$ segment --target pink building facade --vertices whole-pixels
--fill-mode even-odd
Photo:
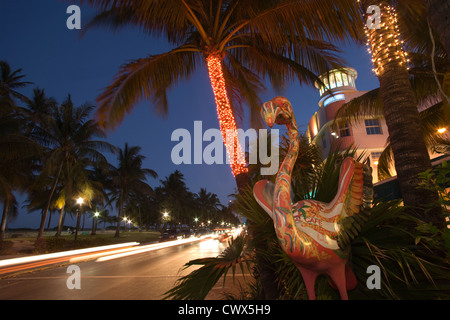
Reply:
[[[358,154],[364,153],[364,157],[370,157],[371,163],[373,170],[373,182],[378,182],[377,168],[379,156],[384,149],[388,138],[388,132],[384,118],[374,117],[367,117],[359,121],[354,121],[350,123],[336,119],[336,113],[345,103],[365,93],[365,91],[357,91],[355,81],[357,77],[357,71],[351,68],[334,69],[318,78],[321,80],[316,82],[316,86],[319,90],[320,95],[319,102],[319,108],[315,114],[311,117],[305,134],[310,141],[320,146],[324,159],[333,147],[333,151],[341,151],[345,150],[350,146],[356,147]]]

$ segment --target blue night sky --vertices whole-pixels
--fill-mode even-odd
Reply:
[[[70,15],[65,12],[70,3],[54,0],[0,0],[0,59],[8,62],[13,70],[21,68],[26,80],[34,83],[20,92],[31,98],[33,88],[37,87],[45,89],[47,94],[60,102],[70,93],[76,106],[88,102],[94,103],[97,96],[111,81],[121,65],[129,60],[165,52],[171,48],[163,39],[152,39],[135,29],[131,28],[114,33],[105,29],[90,29],[82,39],[79,30],[69,30],[66,26],[66,20]],[[160,178],[149,180],[149,184],[154,187],[159,185],[159,179],[163,179],[178,168],[184,175],[187,185],[192,192],[198,192],[203,186],[209,192],[216,193],[223,204],[227,203],[229,194],[233,193],[236,187],[234,178],[227,164],[199,165],[174,165],[171,159],[171,150],[178,142],[171,142],[171,134],[175,129],[184,128],[190,131],[193,137],[194,121],[203,121],[203,131],[210,128],[218,128],[218,123],[213,95],[206,68],[198,70],[188,81],[181,82],[169,92],[169,114],[165,117],[157,116],[149,102],[140,103],[120,126],[108,134],[107,141],[122,148],[127,141],[130,146],[142,146],[142,154],[146,156],[144,167],[154,169]],[[268,91],[262,98],[264,102],[278,95],[284,95],[292,102],[300,130],[304,130],[310,118],[318,108],[319,92],[313,87],[300,86],[295,82],[283,92]],[[351,45],[341,48],[348,65],[358,70],[357,89],[368,90],[378,87],[378,81],[372,72],[370,57],[364,48]],[[21,207],[18,219],[8,222],[9,228],[26,227],[38,228],[41,215],[37,211],[29,214]],[[81,7],[82,27],[89,21],[94,12],[89,7]],[[115,157],[111,157],[111,162],[116,165]],[[52,226],[58,223],[54,217]],[[244,123],[245,129],[249,125]]]

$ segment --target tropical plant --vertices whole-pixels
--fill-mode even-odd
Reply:
[[[218,211],[221,204],[216,194],[207,191],[206,188],[201,188],[199,192],[195,195],[195,201],[198,207],[199,212],[200,216],[200,220],[205,222],[209,221],[216,220]]]
[[[12,71],[10,66],[8,62],[4,61],[0,61],[1,78],[0,79],[0,95],[4,100],[4,98],[11,99],[17,99],[21,101],[27,101],[28,98],[16,90],[23,88],[28,85],[33,83],[21,80],[26,76],[22,74],[21,75],[22,69],[18,69],[14,71]]]
[[[112,83],[98,98],[99,106],[98,115],[103,125],[115,127],[137,103],[144,99],[152,99],[156,104],[156,110],[162,113],[167,112],[168,106],[167,91],[181,80],[187,79],[201,66],[207,66],[215,98],[220,127],[228,153],[234,157],[230,164],[239,188],[247,183],[246,168],[242,150],[236,135],[236,115],[243,115],[242,108],[243,103],[249,105],[252,125],[260,123],[259,110],[261,102],[258,96],[265,88],[263,77],[267,77],[274,86],[281,87],[297,79],[301,83],[313,84],[316,79],[316,74],[320,74],[342,63],[336,56],[337,48],[325,41],[343,41],[353,38],[362,39],[362,19],[355,2],[350,0],[329,1],[317,0],[305,3],[293,0],[252,2],[235,0],[208,1],[202,0],[162,1],[126,1],[86,0],[81,3],[87,3],[101,11],[86,27],[105,26],[113,30],[130,25],[138,26],[149,35],[164,36],[174,48],[168,52],[135,60],[123,65]]]
[[[438,129],[446,127],[445,106],[445,100],[439,89],[439,84],[443,85],[444,77],[449,66],[447,55],[438,41],[434,51],[432,50],[433,44],[430,37],[426,21],[410,20],[419,13],[415,6],[411,9],[406,6],[399,6],[399,17],[402,22],[402,32],[409,61],[408,66],[409,77],[419,113],[420,122],[424,140],[428,150],[444,152],[449,144],[448,137],[438,132]],[[375,88],[346,103],[338,110],[335,121],[356,122],[366,117],[383,117],[383,105],[380,88]],[[379,160],[378,167],[378,177],[384,179],[391,176],[390,169],[393,162],[392,150],[388,140],[387,145]],[[414,10],[412,15],[409,10]]]
[[[161,212],[167,211],[170,212],[170,217],[171,221],[177,224],[190,224],[194,222],[194,213],[197,206],[194,197],[194,193],[191,192],[186,185],[184,175],[178,170],[176,170],[167,177],[160,181],[161,185],[158,189],[160,204],[160,208]]]
[[[29,82],[22,81],[21,69],[12,72],[8,62],[0,61],[0,152],[0,200],[3,204],[3,210],[0,227],[0,242],[4,237],[8,213],[17,212],[17,204],[14,192],[18,191],[22,192],[27,190],[30,183],[30,178],[32,173],[33,163],[40,154],[40,148],[34,141],[25,135],[23,128],[24,123],[23,118],[17,105],[17,100],[25,102],[26,98],[16,90],[25,87]]]
[[[435,232],[424,222],[409,215],[397,201],[375,203],[367,220],[362,226],[360,232],[351,242],[352,268],[358,280],[358,285],[355,290],[349,292],[349,299],[447,299],[450,282],[448,256],[449,250],[447,236]],[[203,265],[191,273],[181,278],[173,288],[167,292],[166,298],[183,299],[203,299],[208,293],[200,290],[198,284],[208,290],[214,286],[220,278],[230,270],[234,272],[239,261],[246,261],[253,272],[255,283],[262,282],[261,276],[253,266],[256,261],[256,249],[263,247],[267,248],[259,254],[267,261],[272,261],[270,266],[274,269],[276,292],[275,299],[307,299],[306,291],[301,274],[279,245],[271,220],[254,198],[252,190],[250,186],[245,192],[238,195],[235,203],[237,211],[255,224],[257,230],[256,237],[247,238],[245,245],[232,245],[233,256],[201,259],[188,262],[186,266]],[[307,173],[311,188],[296,188],[295,201],[312,198],[326,202],[331,200],[336,193],[342,155],[337,153],[331,153],[321,166],[315,166],[316,172],[312,175]],[[316,289],[318,299],[336,299],[340,296],[329,284],[330,280],[323,276],[318,278]],[[367,287],[368,267],[374,265],[379,266],[381,273],[381,290],[371,290]],[[293,177],[293,181],[305,181],[300,172],[293,170],[298,173]],[[355,149],[348,149],[344,156],[355,155]],[[253,298],[268,297],[259,290]],[[265,286],[253,285],[263,291]],[[415,224],[416,228],[411,229],[411,224]]]
[[[425,0],[426,5],[427,9],[427,14],[428,20],[431,25],[436,32],[438,36],[440,41],[443,45],[447,54],[450,54],[450,25],[447,16],[446,12],[449,12],[450,8],[450,4],[448,2],[444,2],[437,0]]]
[[[409,77],[407,66],[408,58],[402,46],[402,41],[405,41],[407,46],[411,44],[409,36],[401,37],[406,27],[416,29],[423,25],[421,21],[426,11],[423,1],[412,2],[408,1],[396,1],[392,7],[390,1],[365,0],[360,2],[365,12],[369,6],[374,5],[378,6],[381,12],[380,21],[380,28],[367,29],[368,42],[371,48],[375,74],[377,75],[380,83],[380,94],[383,104],[383,112],[389,132],[390,144],[395,162],[395,167],[397,174],[397,178],[404,202],[410,212],[419,217],[423,214],[423,205],[432,202],[437,198],[437,194],[429,190],[420,190],[416,188],[419,182],[418,174],[432,167],[420,124],[420,119]],[[430,212],[426,218],[441,228],[444,224],[438,209],[434,213]],[[414,34],[406,32],[406,35]]]
[[[123,214],[124,206],[128,205],[129,201],[133,194],[150,194],[154,191],[146,182],[147,177],[157,178],[157,174],[154,170],[145,168],[142,167],[145,157],[140,154],[141,148],[137,146],[129,147],[127,142],[123,149],[119,149],[118,156],[118,166],[112,169],[110,173],[112,176],[112,181],[111,200],[116,200],[116,208],[118,209],[117,224],[115,235],[115,237],[119,237],[120,233],[120,225]]]
[[[177,300],[183,299],[190,300],[204,300],[215,284],[223,277],[225,283],[225,278],[230,269],[231,269],[234,278],[236,271],[236,267],[239,266],[242,273],[245,273],[245,268],[250,269],[251,256],[246,235],[242,235],[232,240],[229,245],[218,257],[212,258],[203,258],[190,261],[184,265],[184,269],[194,266],[202,266],[188,275],[179,279],[176,286],[165,293],[165,299],[171,298]]]
[[[59,106],[55,106],[52,110],[51,117],[44,122],[40,123],[33,129],[35,131],[34,138],[45,148],[45,154],[42,160],[42,168],[36,180],[38,185],[41,180],[50,179],[51,183],[49,193],[43,213],[39,230],[37,240],[41,239],[43,234],[46,219],[49,210],[51,206],[53,197],[61,178],[65,167],[67,176],[86,167],[86,160],[91,164],[106,160],[105,156],[100,151],[116,152],[114,146],[102,140],[94,140],[94,138],[102,138],[106,136],[95,121],[88,118],[94,107],[86,104],[79,107],[75,107],[69,95],[65,101]],[[77,197],[89,191],[86,189],[80,192]]]

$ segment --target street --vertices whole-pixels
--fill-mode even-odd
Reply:
[[[172,288],[176,280],[192,271],[194,267],[185,270],[181,270],[184,264],[190,260],[206,257],[214,257],[218,255],[226,248],[226,244],[217,240],[207,239],[201,241],[127,256],[121,258],[99,262],[95,260],[73,263],[65,263],[39,270],[24,272],[14,276],[0,279],[0,300],[122,300],[161,300],[166,291]],[[67,270],[70,265],[79,266],[80,276],[80,289],[74,288],[70,289],[67,283],[72,274]],[[222,299],[223,282],[221,279],[211,291],[207,299]],[[226,283],[226,287],[233,288],[233,281],[231,277]],[[238,281],[243,276],[237,276]]]

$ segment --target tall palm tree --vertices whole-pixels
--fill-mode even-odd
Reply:
[[[42,169],[39,175],[43,177],[51,177],[51,183],[49,195],[43,212],[37,240],[42,238],[45,223],[55,190],[60,182],[61,175],[64,167],[71,168],[78,166],[81,162],[87,159],[94,163],[106,160],[101,151],[115,152],[115,148],[107,142],[100,140],[95,140],[95,138],[104,138],[105,134],[99,127],[97,122],[89,118],[94,107],[86,104],[78,107],[75,107],[69,95],[65,101],[59,106],[54,107],[49,120],[35,128],[37,138],[41,144],[46,150],[45,156],[42,162]]]
[[[253,126],[260,122],[259,111],[261,102],[258,96],[265,88],[263,77],[279,88],[297,79],[301,83],[314,84],[317,75],[334,66],[341,65],[341,61],[335,56],[336,48],[324,40],[341,41],[351,38],[362,39],[362,20],[354,0],[337,0],[332,2],[323,0],[302,1],[294,0],[245,1],[235,0],[208,1],[201,0],[134,1],[86,0],[81,3],[87,3],[102,11],[89,23],[88,28],[94,26],[105,26],[114,29],[133,24],[149,35],[163,35],[174,48],[168,52],[135,60],[123,65],[113,81],[98,98],[99,105],[98,115],[103,125],[115,127],[140,100],[149,99],[156,103],[156,110],[163,113],[169,108],[166,91],[183,79],[187,79],[200,67],[205,66],[208,71],[214,95],[219,122],[225,146],[232,159],[230,165],[239,189],[247,182],[245,158],[236,136],[236,116],[240,114],[244,103],[249,106]]]
[[[149,194],[153,191],[146,181],[147,177],[157,178],[157,174],[154,170],[141,167],[145,158],[141,153],[140,155],[141,147],[135,146],[130,148],[126,142],[124,148],[118,150],[118,167],[113,169],[111,173],[112,175],[113,192],[116,200],[116,205],[118,209],[117,225],[115,237],[119,237],[121,219],[124,208],[132,194]]]
[[[410,57],[409,70],[409,75],[412,88],[419,112],[419,116],[426,146],[431,152],[434,149],[443,149],[444,146],[450,144],[447,137],[439,132],[438,129],[446,127],[446,123],[444,105],[438,86],[435,80],[434,70],[437,70],[437,79],[442,85],[446,71],[450,65],[447,59],[447,55],[438,41],[436,47],[434,54],[434,68],[433,68],[430,55],[432,54],[432,44],[427,31],[427,23],[423,22],[421,27],[417,22],[411,30],[405,30],[404,34],[410,39],[408,49],[408,57]],[[356,122],[366,117],[383,117],[383,103],[380,92],[380,88],[375,88],[344,104],[337,112],[335,121]],[[383,178],[391,177],[389,170],[392,164],[392,150],[388,141],[385,149],[380,157],[378,167],[378,177]]]
[[[22,80],[24,75],[20,74],[21,69],[12,72],[8,63],[0,60],[0,169],[0,200],[3,204],[3,212],[0,225],[0,242],[4,238],[8,213],[13,209],[16,202],[14,191],[25,191],[29,185],[33,166],[33,162],[39,155],[40,150],[37,144],[31,139],[24,135],[23,126],[23,118],[16,103],[17,100],[25,101],[26,97],[16,91],[30,83]]]
[[[399,29],[402,19],[408,17],[408,21],[415,21],[420,25],[421,12],[423,12],[423,3],[410,1],[406,2],[399,1],[398,8],[404,6],[407,10],[401,10],[402,15],[398,19],[394,7],[386,0],[379,1],[369,0],[360,1],[364,10],[371,5],[379,6],[381,13],[380,28],[367,29],[368,41],[370,45],[376,74],[380,83],[380,93],[383,104],[383,111],[389,133],[391,147],[395,163],[399,185],[405,205],[409,207],[412,213],[419,216],[423,215],[424,209],[414,210],[434,201],[438,198],[434,192],[416,189],[420,181],[418,174],[431,168],[431,163],[423,136],[418,109],[410,82],[407,64],[408,59],[403,49]],[[446,224],[438,208],[434,213],[430,211],[425,220],[432,222],[436,225],[443,228]]]
[[[160,195],[163,200],[161,204],[164,208],[161,209],[170,211],[171,220],[177,223],[191,223],[193,218],[190,215],[195,207],[194,198],[194,194],[190,192],[186,185],[184,175],[178,170],[176,170],[159,182],[162,184],[159,188]]]
[[[216,194],[207,191],[206,188],[201,188],[199,192],[195,196],[195,200],[199,208],[200,213],[203,221],[210,221],[215,219],[217,213],[220,207],[222,206],[219,199]]]

